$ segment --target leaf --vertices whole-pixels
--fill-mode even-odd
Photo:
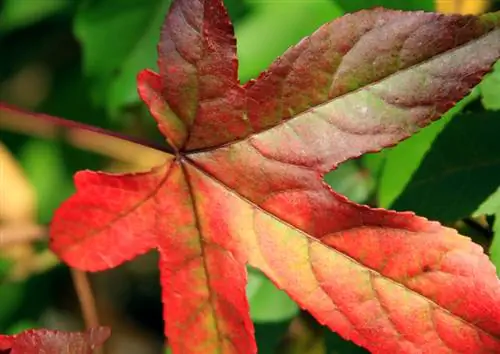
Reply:
[[[489,250],[490,254],[490,257],[492,261],[496,266],[497,270],[497,274],[500,274],[500,212],[498,212],[495,217],[495,221],[493,225],[494,238]]]
[[[256,353],[256,349],[245,289],[247,278],[245,263],[261,270],[281,289],[324,324],[351,341],[376,353],[399,352],[494,352],[500,350],[500,285],[493,266],[479,246],[450,229],[410,213],[399,213],[355,204],[332,190],[323,180],[325,174],[346,160],[398,143],[441,115],[469,92],[500,56],[500,13],[479,17],[447,16],[423,12],[409,13],[380,9],[359,12],[329,23],[285,53],[256,80],[242,86],[238,83],[236,49],[232,26],[220,0],[178,0],[173,2],[163,28],[159,48],[159,74],[146,70],[139,75],[139,92],[175,153],[166,156],[164,164],[144,173],[117,175],[86,171],[75,174],[76,193],[55,212],[51,228],[51,249],[71,266],[93,271],[111,268],[153,248],[159,249],[165,332],[174,353]]]
[[[325,181],[337,192],[344,195],[354,202],[361,203],[365,203],[372,191],[374,182],[368,172],[363,169],[356,164],[355,161],[349,161],[340,165],[337,169],[325,175]]]
[[[109,328],[103,327],[89,329],[87,332],[71,332],[55,331],[43,329],[35,330],[28,330],[16,335],[0,335],[0,351],[6,351],[10,354],[37,354],[41,353],[48,354],[91,354],[95,348],[100,347],[106,340],[110,334]]]
[[[397,210],[412,210],[419,214],[427,217],[444,221],[454,221],[472,214],[482,202],[498,188],[500,179],[500,141],[490,132],[500,130],[500,120],[497,113],[490,112],[478,112],[458,115],[441,133],[434,142],[431,149],[422,162],[404,191],[398,198],[392,206]]]
[[[500,187],[484,201],[474,213],[474,216],[485,215],[483,214],[493,215],[499,212],[500,212]]]
[[[364,9],[372,8],[380,6],[387,8],[403,10],[417,10],[434,11],[434,0],[408,0],[404,1],[394,0],[335,0],[342,8],[345,12],[352,12]]]
[[[5,0],[1,9],[0,16],[0,33],[5,32],[20,27],[26,26],[45,18],[63,11],[67,9],[71,6],[71,2],[67,0],[45,0],[36,4],[35,7],[31,2],[12,0]]]
[[[326,333],[325,337],[326,345],[326,354],[364,354],[369,353],[365,350],[357,346],[351,342],[346,341],[341,339],[337,334],[330,332],[331,333]]]
[[[446,127],[456,114],[463,110],[468,104],[478,97],[478,91],[474,90],[471,94],[461,101],[441,118],[441,119],[417,134],[393,148],[383,151],[384,155],[384,163],[381,168],[379,185],[378,189],[379,203],[382,207],[391,207],[395,200],[402,192],[411,179],[438,134]]]
[[[268,1],[250,0],[249,2],[253,7],[253,11],[244,21],[237,23],[235,29],[238,40],[237,46],[238,50],[239,73],[240,81],[245,82],[256,77],[263,70],[279,55],[302,38],[308,35],[321,25],[343,14],[336,1],[328,0],[302,1]],[[307,21],[304,21],[304,13],[307,13]],[[301,25],[291,25],[296,23]]]
[[[102,102],[111,112],[115,112],[124,105],[138,102],[135,78],[137,72],[145,67],[153,68],[156,61],[156,45],[159,38],[158,34],[166,11],[170,4],[170,0],[114,0],[102,1],[88,0],[83,2],[75,18],[75,34],[83,44],[84,66],[85,72],[95,83],[96,98],[100,100],[106,99]]]
[[[250,305],[250,313],[252,320],[259,323],[278,322],[289,320],[298,314],[298,307],[287,295],[287,294],[279,290],[263,275],[260,272],[254,271],[249,273],[247,291],[247,295]]]
[[[500,60],[494,67],[494,71],[487,76],[483,81],[480,86],[480,90],[482,95],[482,102],[485,108],[492,110],[500,110]]]

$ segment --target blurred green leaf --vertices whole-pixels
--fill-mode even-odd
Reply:
[[[493,263],[496,267],[497,273],[500,277],[500,212],[498,212],[495,217],[495,220],[493,226],[493,231],[494,235],[492,243],[489,250],[490,258]]]
[[[294,301],[290,299],[286,293],[276,288],[276,286],[265,276],[256,270],[251,270],[248,275],[247,294],[250,305],[250,314],[252,319],[256,322],[280,322],[294,317],[298,312],[298,307]]]
[[[237,22],[241,19],[245,17],[251,10],[252,8],[249,4],[249,0],[224,0],[224,4],[229,14],[231,19],[233,22]]]
[[[411,210],[420,215],[443,221],[453,221],[472,214],[484,200],[498,188],[500,179],[500,141],[494,132],[500,131],[500,121],[498,113],[491,112],[462,113],[454,118],[438,136],[409,183],[403,192],[394,203],[393,207],[398,210]]]
[[[417,10],[434,11],[435,7],[434,4],[434,0],[403,0],[405,1],[397,0],[333,0],[346,12],[352,12],[357,11],[363,9],[367,9],[379,6],[392,9],[407,10]]]
[[[330,0],[301,1],[279,0],[270,1],[248,0],[249,5],[253,5],[253,12],[239,23],[235,24],[239,63],[239,76],[242,82],[254,78],[289,47],[298,43],[300,39],[311,34],[321,25],[341,15],[342,11]]]
[[[369,173],[361,168],[357,163],[357,161],[347,161],[334,170],[325,175],[325,180],[335,191],[348,197],[349,199],[358,203],[363,203],[368,199],[373,189],[374,181]]]
[[[43,223],[48,223],[51,219],[54,210],[58,207],[60,203],[72,193],[73,189],[72,182],[65,170],[65,166],[61,150],[61,146],[53,141],[31,139],[22,148],[19,159],[28,179],[34,187],[37,194],[39,205],[39,220]]]
[[[350,341],[345,340],[337,334],[330,331],[326,331],[325,337],[326,343],[326,354],[364,354],[369,352]]]
[[[431,146],[432,143],[436,137],[452,119],[454,115],[463,110],[468,104],[476,99],[479,95],[479,91],[475,90],[472,93],[461,101],[440,119],[411,137],[396,146],[385,151],[385,159],[380,176],[378,192],[378,200],[379,206],[386,208],[390,208],[394,201],[403,190],[420,164],[424,156]]]
[[[279,347],[287,333],[291,323],[292,318],[278,322],[254,323],[255,331],[255,335],[259,354],[275,354],[280,352]]]
[[[109,0],[105,1],[97,0],[86,0],[76,14],[74,32],[81,42],[83,47],[84,64],[85,72],[94,82],[94,97],[101,105],[106,105],[110,112],[116,113],[118,109],[125,105],[134,103],[139,101],[136,86],[136,76],[140,70],[147,68],[156,69],[157,52],[156,47],[159,40],[160,29],[170,4],[170,0]]]
[[[23,302],[25,293],[25,284],[21,282],[0,282],[0,297],[1,301],[0,312],[0,333],[6,331],[12,316],[14,315],[21,306]]]
[[[24,331],[29,329],[38,328],[40,327],[35,321],[27,319],[23,320],[20,320],[16,322],[7,329],[6,334],[16,334]]]
[[[9,259],[4,258],[0,258],[0,284],[7,275],[8,275],[11,268],[13,264],[11,260]]]
[[[41,0],[37,1],[21,0],[4,0],[0,15],[0,31],[8,31],[17,28],[26,26],[63,11],[67,9],[72,5],[70,0]]]
[[[486,109],[495,110],[500,110],[500,61],[498,61],[494,67],[494,71],[485,77],[479,87],[482,95],[482,103]]]
[[[476,211],[475,210],[474,216],[485,215],[493,215],[499,213],[500,213],[500,187],[482,203]]]

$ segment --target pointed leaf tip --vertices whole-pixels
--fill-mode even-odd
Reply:
[[[161,77],[157,74],[150,70],[144,70],[139,73],[137,80],[138,82],[138,91],[139,95],[149,108],[152,115],[158,123],[158,127],[169,143],[178,151],[185,143],[188,133],[188,128],[181,118],[179,118],[170,107],[163,97],[163,86]]]

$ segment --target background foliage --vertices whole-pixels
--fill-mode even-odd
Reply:
[[[170,4],[168,0],[5,0],[0,5],[0,100],[34,110],[161,141],[153,122],[137,95],[135,77],[140,69],[156,67],[156,47],[161,23]],[[400,210],[410,210],[458,229],[489,250],[493,262],[500,268],[500,144],[496,135],[500,130],[500,62],[495,69],[473,92],[442,119],[396,147],[346,163],[326,176],[326,181],[336,190],[357,202]],[[96,153],[94,144],[69,136],[54,140],[44,139],[43,129],[13,124],[9,127],[0,126],[0,333],[15,333],[25,328],[38,327],[80,329],[81,320],[69,273],[46,248],[46,242],[22,242],[23,238],[41,238],[55,208],[73,192],[72,176],[75,171],[88,168],[111,171],[140,170],[154,162],[152,157],[120,153],[120,147]],[[240,64],[239,73],[242,83],[255,77],[286,49],[324,23],[345,13],[375,6],[413,10],[477,13],[500,8],[500,2],[475,0],[465,1],[401,0],[334,0],[298,1],[224,0],[236,27]],[[110,353],[159,353],[164,346],[159,285],[155,254],[149,254],[134,262],[92,277],[103,323],[113,326],[113,336],[108,348]],[[260,353],[361,353],[365,352],[324,329],[257,271],[250,269],[248,292]],[[18,242],[2,243],[3,235],[12,234],[13,230],[20,235]]]

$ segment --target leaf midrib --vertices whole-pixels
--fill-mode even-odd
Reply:
[[[193,188],[189,177],[188,176],[184,163],[181,160],[179,164],[189,192],[189,196],[192,208],[193,215],[195,220],[195,226],[198,233],[197,237],[199,241],[200,245],[200,256],[202,260],[204,272],[206,277],[206,286],[209,293],[209,306],[211,314],[214,320],[215,329],[217,334],[218,343],[217,354],[223,354],[222,348],[223,340],[223,336],[219,324],[219,318],[214,310],[216,306],[213,292],[211,286],[211,279],[208,265],[206,260],[205,251],[206,244],[204,239],[203,239],[201,226],[199,220],[199,213]]]

